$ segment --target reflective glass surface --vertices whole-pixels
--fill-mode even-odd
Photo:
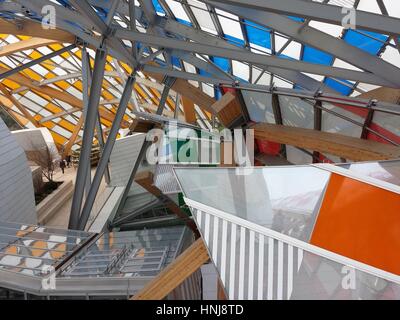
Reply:
[[[400,159],[395,161],[370,162],[361,163],[341,164],[339,166],[361,174],[380,180],[394,184],[400,187]]]
[[[321,199],[330,176],[329,172],[312,167],[275,167],[271,168],[251,168],[247,169],[223,168],[175,168],[176,175],[186,196],[191,199],[258,224],[303,240],[308,240],[313,226],[315,217],[318,212]]]
[[[165,266],[173,260],[178,251],[182,236],[185,231],[185,226],[131,231],[106,233],[100,236],[97,241],[81,252],[69,266],[65,268],[61,275],[64,277],[131,277],[154,276],[160,272]]]
[[[0,222],[0,269],[3,269],[35,276],[45,275],[49,267],[54,267],[66,257],[85,242],[91,234],[86,232],[56,229],[36,226],[5,222]]]

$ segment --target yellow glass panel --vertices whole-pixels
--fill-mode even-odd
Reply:
[[[50,130],[56,125],[52,122],[48,121],[49,122],[44,122],[43,125],[44,126]],[[52,131],[51,133],[53,133]]]
[[[26,76],[31,79],[35,81],[39,81],[43,79],[43,77],[31,69],[25,69],[23,72],[25,76]]]
[[[102,95],[106,100],[110,100],[114,99],[114,96],[107,91],[103,90]]]
[[[37,59],[43,56],[42,55],[40,52],[39,52],[35,50],[33,50],[29,55],[30,58],[33,59]]]
[[[59,107],[53,104],[54,103],[50,103],[46,105],[45,108],[54,114],[57,113],[64,111]]]
[[[66,82],[68,81],[63,80],[63,81],[56,82],[55,85],[65,90],[66,90],[71,86],[70,83]]]
[[[58,125],[62,127],[68,131],[73,132],[75,127],[73,124],[68,121],[64,119],[63,119],[58,122]]]
[[[15,82],[8,79],[4,79],[2,83],[7,87],[11,89],[12,90],[20,88],[20,85]]]

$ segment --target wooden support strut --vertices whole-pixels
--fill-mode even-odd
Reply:
[[[395,159],[400,157],[400,147],[385,144],[373,141],[356,138],[334,133],[325,132],[309,129],[262,123],[249,127],[254,130],[256,139],[266,140],[279,143],[286,144],[323,153],[328,153],[340,157],[356,161],[383,160]]]
[[[181,284],[204,264],[209,260],[208,251],[203,241],[200,237],[188,248],[155,277],[142,288],[136,295],[131,298],[131,300],[161,300]]]
[[[180,207],[167,197],[163,195],[162,191],[156,187],[153,183],[153,173],[149,171],[144,171],[136,174],[135,178],[135,182],[137,183],[149,192],[158,198],[165,202],[165,206],[172,212],[184,221],[189,228],[198,236],[199,234],[196,226],[193,220],[189,218],[187,214],[182,211]]]

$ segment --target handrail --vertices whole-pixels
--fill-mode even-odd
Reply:
[[[263,235],[288,244],[308,252],[322,257],[340,264],[346,265],[358,270],[383,279],[400,285],[400,276],[374,267],[363,263],[316,246],[272,230],[244,219],[238,217],[232,214],[208,206],[191,199],[184,197],[185,203],[190,207],[210,214],[222,219],[249,229]]]

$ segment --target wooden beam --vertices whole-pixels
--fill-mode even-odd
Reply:
[[[206,94],[200,89],[196,87],[191,84],[186,80],[177,78],[171,89],[183,96],[191,100],[195,104],[199,106],[202,109],[210,113],[215,114],[214,110],[213,110],[212,106],[216,101],[215,99]],[[151,77],[160,83],[162,83],[164,76],[160,74],[147,72],[142,72],[147,76]]]
[[[44,34],[47,39],[51,39],[63,43],[73,43],[75,40],[75,36],[65,31],[58,29],[52,29],[44,30],[42,24],[37,22],[26,20],[19,20],[18,23],[12,23],[7,21],[3,19],[0,19],[0,27],[1,33],[5,34],[20,35],[36,37],[43,37]]]
[[[328,153],[340,157],[356,161],[379,160],[395,159],[400,157],[400,147],[385,144],[373,141],[350,137],[335,133],[322,132],[314,130],[287,126],[261,123],[249,127],[254,130],[256,139],[266,140],[279,143],[286,144],[323,153]]]
[[[0,84],[0,90],[8,100],[14,104],[24,116],[27,119],[36,127],[41,127],[41,125],[30,113],[17,99],[12,96],[12,95],[5,86],[1,83]]]
[[[164,195],[161,190],[156,187],[153,183],[153,173],[149,171],[145,171],[138,173],[135,177],[135,182],[137,183],[160,200],[165,201],[165,206],[172,212],[185,222],[188,227],[198,236],[198,231],[196,226],[193,220],[184,212],[181,209],[178,205],[169,198]]]
[[[49,116],[41,118],[39,121],[39,123],[42,123],[50,121],[56,118],[66,116],[64,115],[69,115],[76,112],[81,111],[81,109],[79,108],[72,108],[70,109],[56,113],[53,114]]]
[[[31,49],[35,49],[39,47],[47,46],[52,44],[59,43],[59,41],[52,39],[35,38],[31,38],[31,39],[21,41],[3,46],[0,47],[0,57],[7,56],[17,52],[21,52],[22,51]],[[71,40],[66,42],[74,42],[74,36],[71,36]]]
[[[186,122],[192,124],[196,124],[197,120],[194,103],[189,99],[185,96],[183,96],[181,97],[183,112],[184,110],[184,117]]]
[[[7,78],[8,79],[28,88],[37,93],[45,95],[51,98],[55,98],[67,103],[73,107],[77,108],[82,109],[83,104],[82,100],[75,97],[66,91],[62,91],[46,85],[41,86],[35,82],[25,76],[21,74],[14,74]],[[111,122],[114,120],[115,115],[111,112],[105,109],[106,108],[99,107],[100,116],[107,120]],[[130,126],[129,121],[123,120],[121,127],[126,128]],[[5,72],[10,70],[0,66],[0,73]]]
[[[76,124],[71,136],[64,148],[62,156],[65,157],[70,153],[72,147],[75,143],[81,129],[83,125],[84,121],[83,113],[82,113],[77,124]]]
[[[240,103],[237,97],[231,92],[227,92],[222,96],[220,100],[216,101],[212,106],[212,110],[213,109],[217,115],[220,121],[225,127],[229,127],[233,124],[240,118],[242,117],[242,111]]]
[[[206,246],[201,238],[195,241],[195,242],[173,261],[162,271],[142,288],[131,300],[160,300],[164,298],[195,272],[205,263],[209,260],[209,257]]]
[[[146,133],[150,131],[150,130],[154,128],[158,128],[161,126],[157,123],[149,120],[137,119],[133,119],[131,126],[129,128],[130,132],[135,132]]]
[[[400,104],[400,91],[399,89],[395,89],[383,87],[382,87],[364,93],[358,96],[357,97],[357,98],[368,99],[377,99],[375,100],[396,104]]]

